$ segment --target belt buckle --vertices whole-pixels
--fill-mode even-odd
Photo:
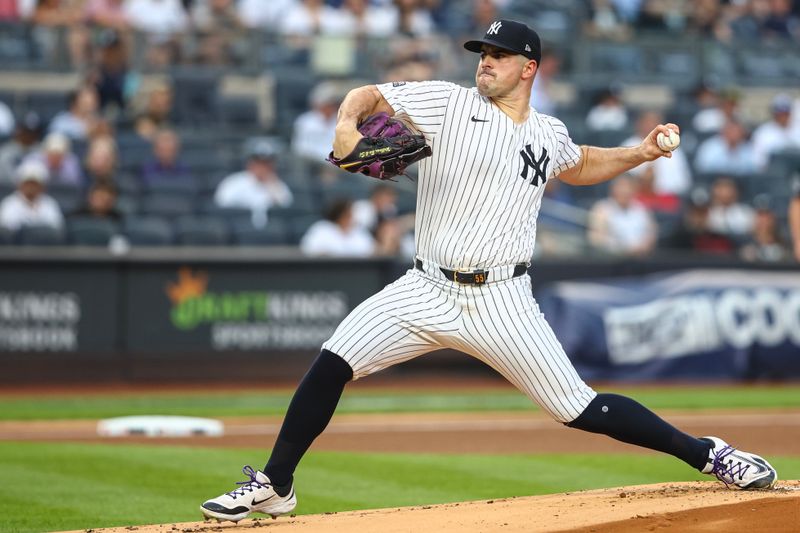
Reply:
[[[453,282],[461,284],[461,283],[458,279],[458,274],[469,275],[473,277],[473,281],[467,284],[477,285],[481,285],[485,284],[487,279],[488,271],[465,271],[453,270]]]

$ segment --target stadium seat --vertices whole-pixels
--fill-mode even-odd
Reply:
[[[152,216],[132,216],[125,219],[123,225],[123,232],[128,238],[129,242],[133,245],[138,245],[161,246],[172,244],[174,240],[174,233],[172,228],[168,221],[162,217]]]
[[[193,180],[188,180],[184,179],[176,180],[165,179],[143,185],[143,191],[146,195],[155,194],[159,194],[183,196],[193,196],[198,193],[200,186]]]
[[[54,246],[66,244],[66,236],[64,230],[46,226],[24,226],[16,232],[16,242],[21,245],[42,246]]]
[[[67,225],[68,240],[72,243],[81,245],[98,246],[107,246],[112,236],[119,233],[119,227],[117,223],[112,220],[92,217],[77,217],[68,220]]]
[[[25,109],[35,111],[39,114],[43,121],[48,122],[59,112],[67,110],[68,106],[67,95],[67,91],[35,91],[27,94],[24,105]]]
[[[220,77],[220,73],[208,67],[200,68],[182,67],[172,69],[172,85],[174,92],[175,109],[178,122],[184,125],[198,125],[211,124],[218,120],[218,88]]]
[[[187,245],[203,246],[212,245],[225,245],[230,243],[230,234],[228,225],[225,221],[213,216],[185,216],[177,219],[175,226],[176,244]]]
[[[0,228],[0,246],[5,245],[9,245],[14,244],[14,237],[13,233],[8,230],[4,228]]]
[[[257,228],[248,223],[244,223],[234,224],[234,239],[237,244],[246,246],[261,245],[285,245],[289,243],[290,237],[285,224],[283,220],[271,218],[265,227]]]
[[[212,216],[223,221],[231,227],[236,224],[240,224],[251,223],[253,216],[251,210],[246,208],[228,207],[220,207],[212,202],[202,206],[201,213],[207,215]]]
[[[140,204],[140,211],[146,215],[154,215],[166,217],[175,217],[194,213],[194,202],[192,196],[169,193],[154,192],[145,195]]]
[[[298,244],[309,228],[313,224],[322,218],[318,215],[304,215],[293,218],[291,222],[291,226],[289,226],[288,231],[290,241],[289,243],[294,245]]]
[[[222,97],[219,102],[222,121],[227,127],[239,130],[256,130],[259,126],[259,113],[258,104],[253,98],[245,97]]]

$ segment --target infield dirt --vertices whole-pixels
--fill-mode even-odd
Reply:
[[[388,533],[425,532],[448,533],[481,532],[637,533],[651,531],[672,531],[676,533],[735,531],[794,533],[800,528],[800,481],[781,482],[777,489],[768,491],[743,491],[729,490],[714,482],[696,482],[647,485],[559,494],[415,507],[358,511],[313,515],[246,520],[237,524],[209,522],[184,523],[88,530],[73,533],[199,533],[222,532],[229,533],[259,530],[292,533]]]

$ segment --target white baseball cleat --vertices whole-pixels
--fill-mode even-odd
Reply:
[[[769,489],[774,487],[778,479],[776,470],[764,459],[757,455],[736,449],[717,437],[708,436],[701,439],[711,443],[712,447],[709,453],[708,464],[702,469],[702,473],[714,475],[728,487],[734,485],[742,489]]]
[[[245,475],[249,477],[249,481],[237,482],[241,486],[232,491],[205,502],[201,505],[201,510],[205,517],[217,519],[218,521],[227,520],[238,522],[253,513],[262,513],[274,517],[291,512],[298,505],[293,485],[285,496],[278,495],[268,477],[262,471],[256,471],[248,465],[241,469]]]

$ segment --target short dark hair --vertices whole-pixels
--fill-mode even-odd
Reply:
[[[353,202],[351,199],[345,198],[340,198],[332,201],[325,211],[324,216],[325,219],[331,222],[336,222],[348,211],[352,208]]]

